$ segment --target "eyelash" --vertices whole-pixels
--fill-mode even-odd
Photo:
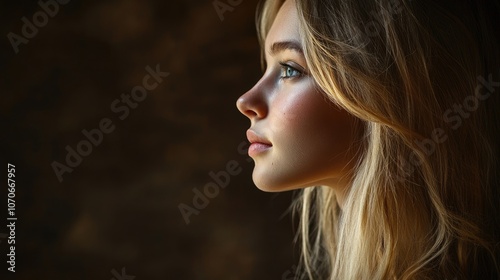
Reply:
[[[293,78],[298,78],[302,76],[303,76],[303,72],[292,66],[286,63],[282,62],[278,63],[281,65],[280,72],[280,79],[284,79],[282,80]],[[296,75],[287,76],[287,70],[291,70],[297,73]]]

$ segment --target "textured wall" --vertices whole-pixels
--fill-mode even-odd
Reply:
[[[226,1],[235,5],[220,16],[211,1],[111,0],[71,1],[49,7],[46,13],[36,1],[4,1],[0,4],[1,36],[0,76],[2,164],[0,194],[0,271],[1,279],[133,279],[140,280],[171,279],[286,279],[297,260],[297,251],[292,242],[294,232],[290,215],[284,215],[292,198],[290,193],[274,194],[257,191],[251,180],[252,162],[237,148],[244,140],[249,121],[238,112],[235,106],[236,99],[256,82],[260,76],[259,49],[253,24],[257,0]],[[16,273],[8,272],[5,257],[9,252],[7,222],[7,163],[15,164]],[[203,191],[205,185],[216,182],[210,171],[228,181],[225,188],[210,186],[214,194],[205,207],[191,216],[188,226],[178,207],[180,203],[193,207],[194,188]],[[147,66],[170,74],[148,80],[150,91],[141,92]],[[121,94],[130,95],[133,90],[141,101],[123,100]],[[94,143],[89,146],[83,130],[93,131]],[[69,151],[79,149],[83,155],[80,160]],[[229,168],[234,175],[223,176],[220,172]],[[105,130],[100,138],[95,129]],[[59,179],[54,170],[55,165],[61,174]]]

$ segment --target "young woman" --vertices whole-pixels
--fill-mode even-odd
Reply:
[[[500,279],[499,140],[500,122],[499,113],[500,71],[497,21],[499,1],[379,0],[375,1],[311,0],[265,1],[259,12],[257,22],[265,72],[255,86],[238,99],[237,108],[252,121],[247,134],[250,143],[249,154],[255,161],[253,179],[257,187],[265,191],[302,190],[296,204],[301,220],[303,278],[320,279]]]

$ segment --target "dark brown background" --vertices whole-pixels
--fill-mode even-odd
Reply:
[[[122,267],[137,280],[170,279],[279,279],[297,263],[297,249],[293,244],[294,231],[290,215],[284,215],[291,200],[291,193],[273,194],[258,191],[251,181],[252,164],[236,148],[244,140],[249,121],[238,112],[235,106],[236,99],[256,82],[260,76],[259,51],[253,19],[258,0],[244,0],[231,11],[225,12],[222,22],[211,1],[113,0],[72,1],[60,7],[59,12],[15,53],[7,37],[9,31],[21,35],[22,17],[32,18],[34,13],[41,10],[36,1],[2,1],[0,5],[1,34],[0,91],[2,166],[0,233],[6,233],[7,163],[16,164],[16,274],[8,273],[5,258],[9,248],[6,239],[0,239],[0,279],[85,279],[108,280],[113,278],[112,270],[121,271]],[[212,180],[207,173],[222,171],[230,160],[236,160],[243,170],[239,175],[231,177],[229,185],[186,225],[178,209],[180,203],[192,204],[193,188],[201,189]],[[65,173],[60,184],[51,166],[52,161],[65,162],[67,144],[74,148],[84,137],[80,131],[97,128],[102,118],[110,118],[116,127],[71,173]],[[110,109],[110,104],[123,93],[129,93],[134,86],[141,85],[146,65],[156,66],[171,74],[122,121]]]

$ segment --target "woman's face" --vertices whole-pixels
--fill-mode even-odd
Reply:
[[[354,141],[353,132],[354,117],[332,104],[315,86],[314,80],[308,73],[308,66],[302,52],[297,11],[293,0],[288,0],[282,6],[265,40],[265,48],[267,68],[261,79],[247,92],[238,99],[237,106],[241,113],[250,119],[251,126],[247,133],[250,143],[249,154],[254,160],[253,181],[259,189],[266,191],[282,191],[318,185],[326,185],[334,187],[337,192],[344,191],[350,179],[349,173],[356,161],[354,157],[354,147],[349,152],[349,148]]]

